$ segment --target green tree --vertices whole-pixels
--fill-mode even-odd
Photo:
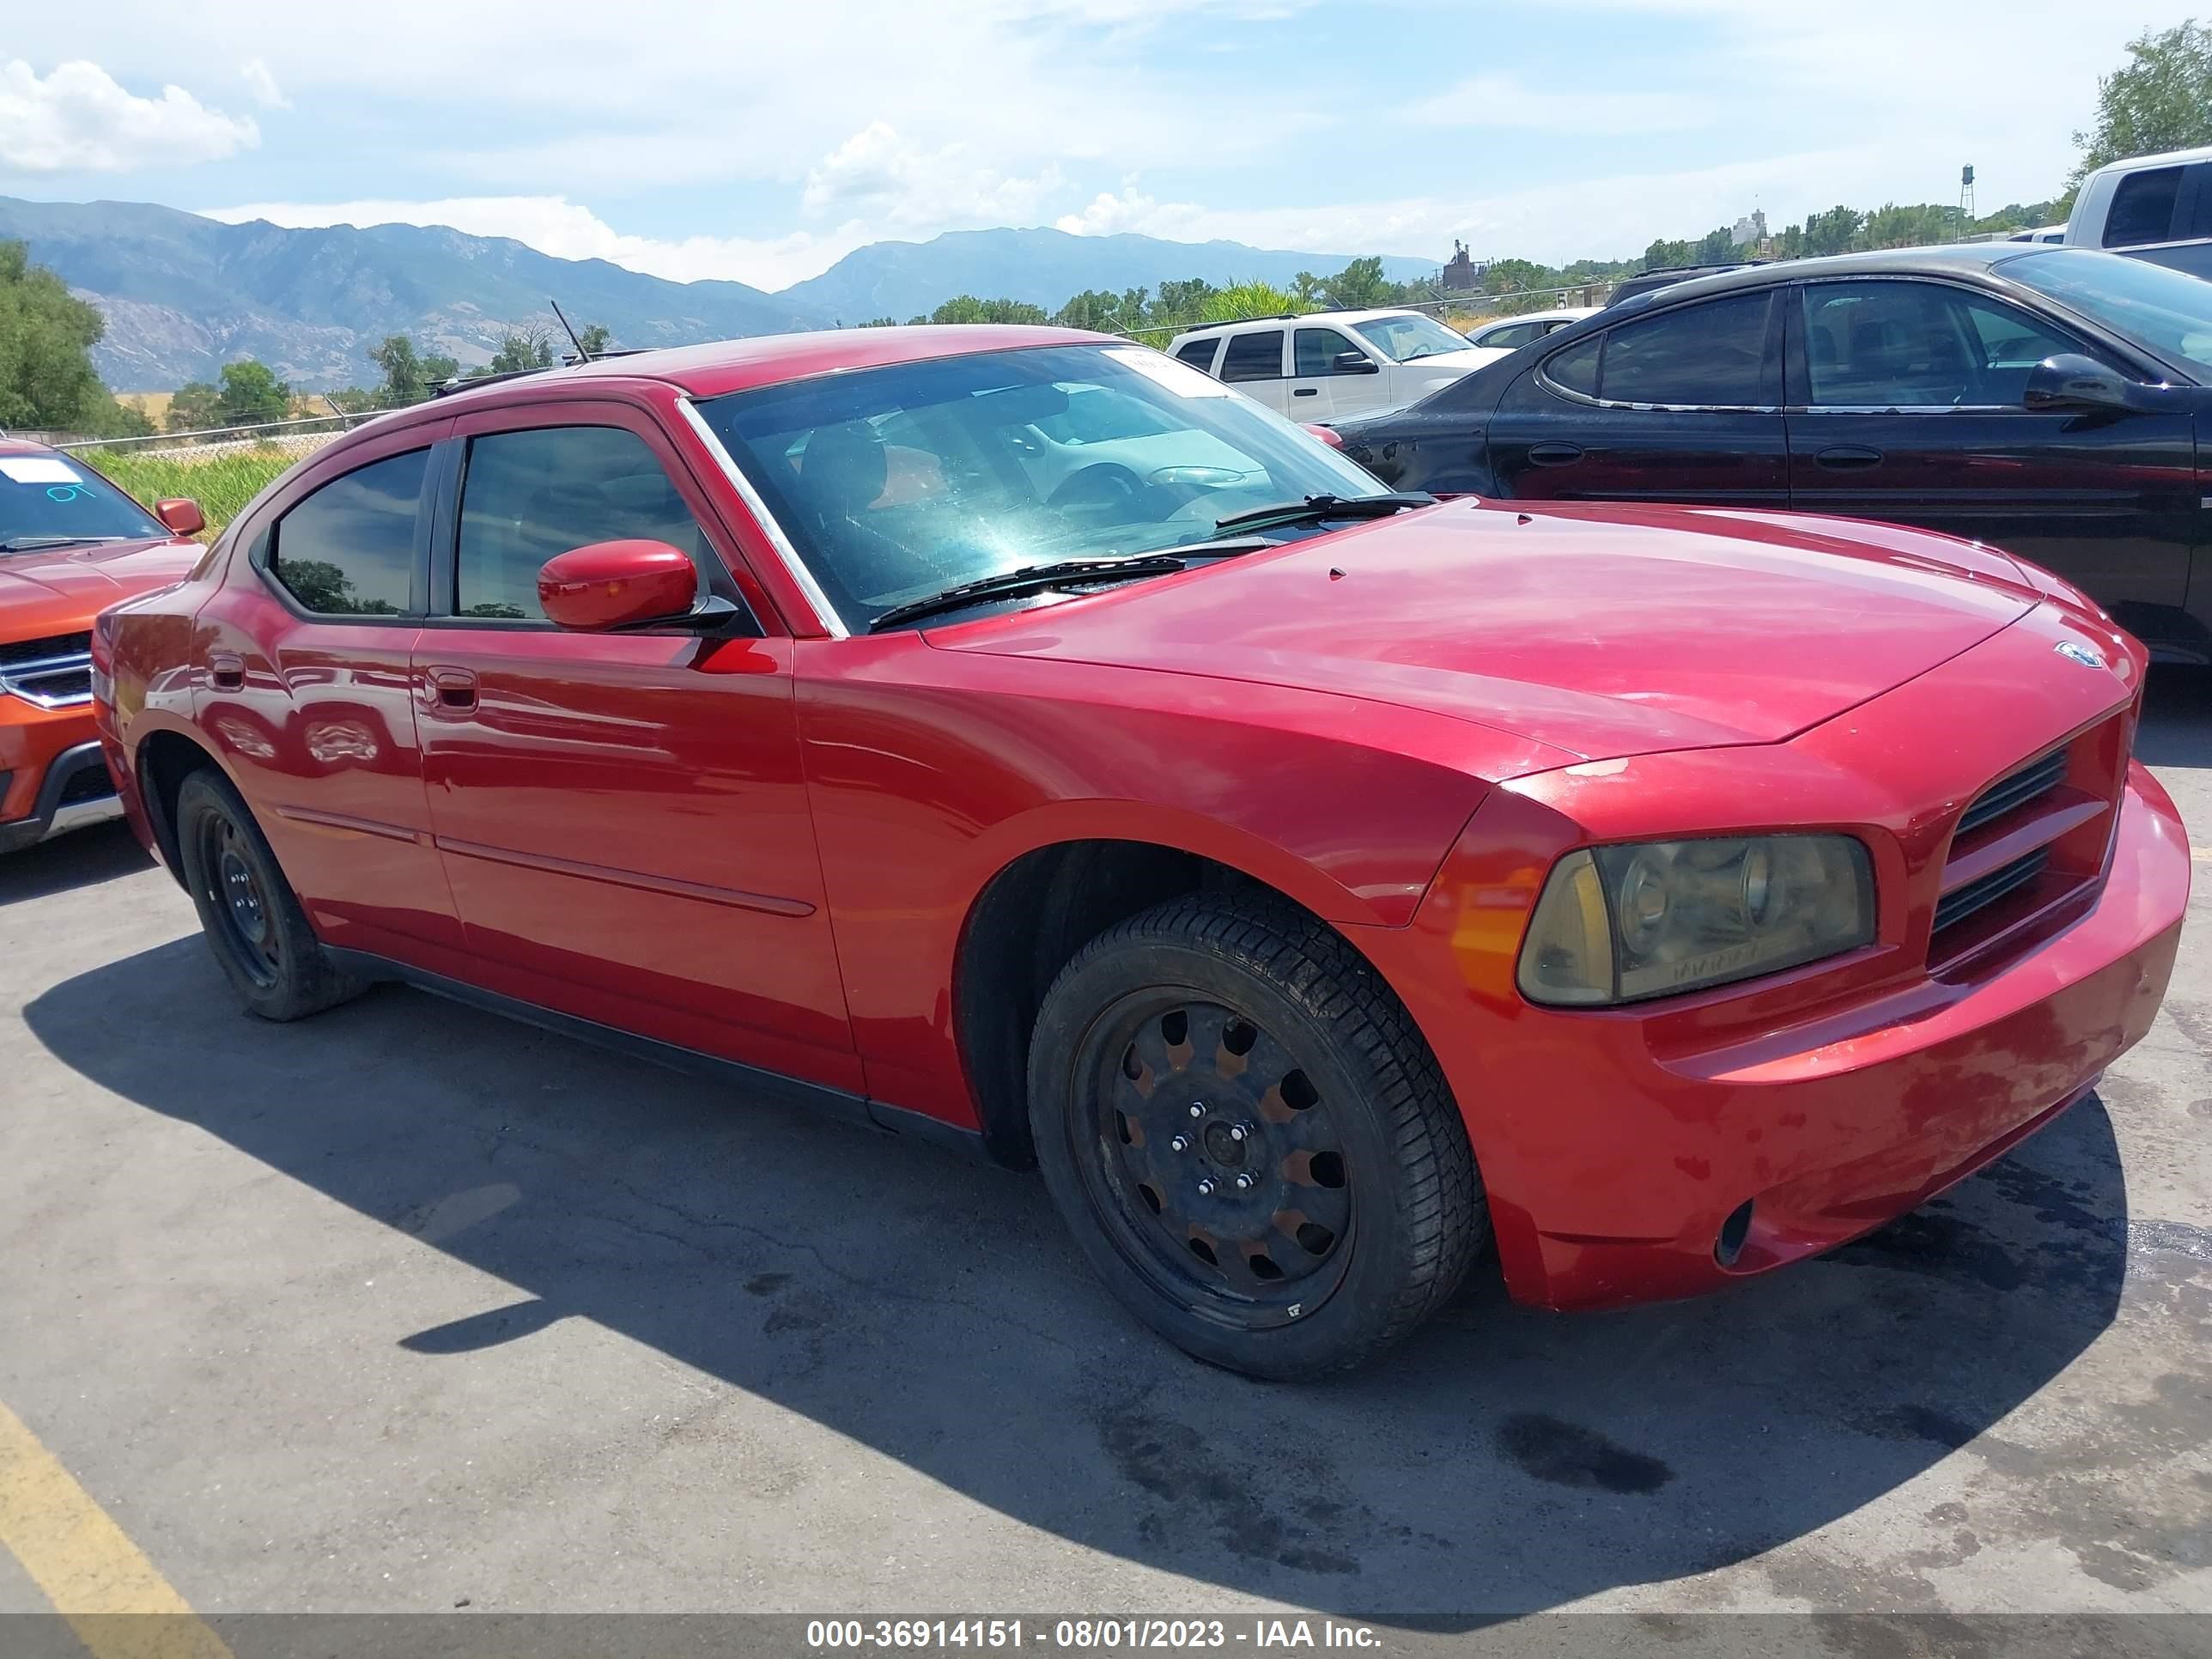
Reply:
[[[587,324],[579,331],[577,341],[586,356],[595,356],[610,349],[612,343],[611,332],[605,325],[595,323]]]
[[[2129,63],[2100,80],[2095,125],[2073,136],[2081,156],[2072,181],[2113,161],[2212,143],[2212,29],[2189,19],[2168,30],[2143,32],[2128,45]]]
[[[1300,311],[1309,311],[1320,308],[1324,302],[1325,292],[1323,280],[1310,271],[1301,270],[1293,277],[1291,291]]]
[[[1370,308],[1386,303],[1389,296],[1389,285],[1384,277],[1382,262],[1379,256],[1353,259],[1343,270],[1323,282],[1323,292],[1329,307],[1339,309]]]
[[[290,390],[267,366],[250,358],[224,365],[220,374],[219,412],[222,424],[233,426],[265,423],[286,419],[289,410]]]
[[[460,370],[457,360],[447,355],[422,355],[408,336],[397,335],[386,337],[371,354],[372,359],[383,372],[386,379],[378,391],[380,407],[400,407],[419,403],[429,398],[431,387],[458,377]]]
[[[484,373],[494,374],[526,372],[551,367],[554,360],[550,334],[543,326],[535,325],[526,330],[509,330],[503,337]]]
[[[933,324],[1024,324],[1041,325],[1048,321],[1048,314],[1041,307],[1006,299],[983,300],[963,294],[939,306],[926,320]]]
[[[1858,210],[1839,204],[1826,212],[1808,215],[1803,225],[1803,251],[1808,257],[1815,257],[1851,251],[1865,216]]]
[[[25,243],[0,240],[0,426],[77,431],[96,435],[113,435],[135,417],[125,414],[100,380],[89,354],[104,334],[105,320],[95,307],[71,295],[58,275],[30,262]]]
[[[1278,315],[1299,309],[1294,295],[1261,281],[1242,282],[1209,295],[1200,307],[1198,320],[1207,324],[1235,321],[1248,318]]]
[[[173,395],[167,412],[166,428],[171,432],[187,432],[210,429],[222,423],[221,392],[213,383],[195,380],[182,386]]]
[[[1707,233],[1694,246],[1690,263],[1700,264],[1713,264],[1729,262],[1734,258],[1735,245],[1731,229],[1727,227],[1719,227]]]

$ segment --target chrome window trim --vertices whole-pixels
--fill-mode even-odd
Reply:
[[[697,409],[692,398],[687,394],[677,398],[677,407],[690,429],[714,459],[727,482],[735,489],[795,585],[799,587],[830,638],[849,638],[849,629],[759,493]]]

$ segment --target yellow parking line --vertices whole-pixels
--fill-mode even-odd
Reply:
[[[230,1651],[106,1512],[4,1404],[0,1404],[0,1539],[96,1659],[231,1659]]]

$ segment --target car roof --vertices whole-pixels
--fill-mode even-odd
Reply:
[[[507,402],[524,392],[534,401],[549,389],[586,389],[611,380],[659,382],[702,398],[834,373],[1016,349],[1054,345],[1135,345],[1127,338],[1061,328],[997,325],[948,325],[823,330],[801,333],[753,337],[610,356],[580,364],[507,376],[461,387],[404,411],[410,416],[441,415]]]
[[[0,454],[21,455],[25,454],[54,454],[59,453],[50,446],[26,439],[13,437],[0,431]]]
[[[2212,146],[2203,146],[2150,155],[2130,157],[2110,162],[2094,171],[2099,173],[2144,170],[2212,161]]]
[[[1228,322],[1198,325],[1175,336],[1178,340],[1285,322],[1324,322],[1350,325],[1383,318],[1424,314],[1410,307],[1390,307],[1374,308],[1286,313],[1234,319]]]
[[[1793,260],[1778,260],[1684,277],[1607,308],[1616,319],[1628,313],[1716,294],[1826,276],[1859,275],[1987,276],[2003,263],[2057,251],[2051,246],[2006,241],[1865,252]]]

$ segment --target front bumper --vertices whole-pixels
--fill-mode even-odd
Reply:
[[[2086,1095],[2106,1067],[2148,1030],[2172,975],[2191,873],[2186,834],[2170,799],[2143,768],[2131,764],[2118,812],[2109,870],[2093,908],[2001,969],[1967,985],[1922,979],[1793,1026],[1736,1030],[1717,1042],[1626,1009],[1597,1016],[1521,1007],[1502,1029],[1437,1005],[1414,1007],[1459,1097],[1485,1174],[1508,1285],[1516,1299],[1559,1308],[1612,1305],[1689,1295],[1827,1251],[1905,1212],[1997,1157]],[[1750,1225],[1719,1249],[1725,1226],[1748,1201]]]
[[[92,710],[76,708],[66,714],[0,725],[0,854],[14,852],[68,831],[123,817],[124,809],[94,732]]]

